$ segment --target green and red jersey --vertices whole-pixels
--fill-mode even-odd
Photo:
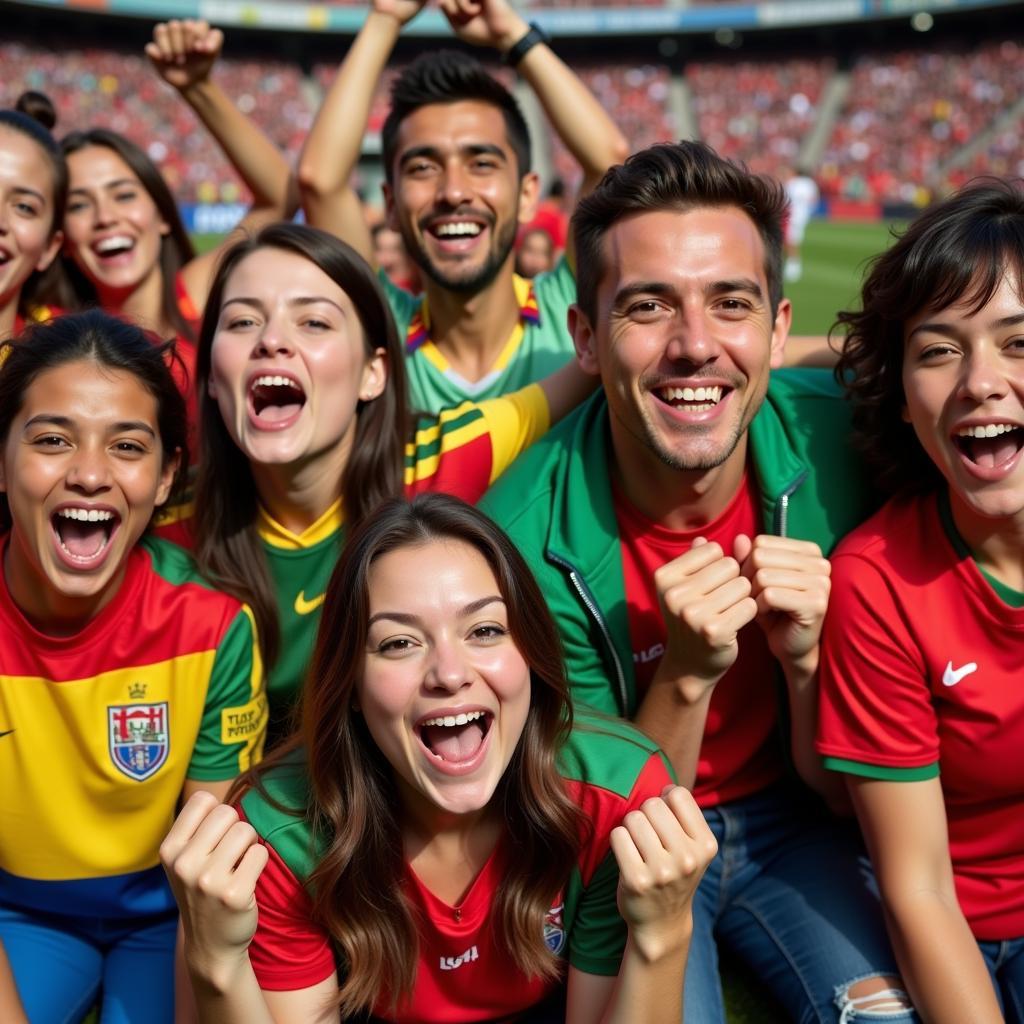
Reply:
[[[554,373],[574,357],[574,347],[566,325],[567,310],[576,298],[575,278],[564,256],[550,272],[539,275],[532,282],[517,275],[512,279],[520,312],[519,320],[488,374],[478,381],[468,381],[456,372],[430,337],[430,311],[425,297],[411,294],[395,286],[382,273],[381,280],[400,333],[406,336],[406,368],[412,409],[433,414],[469,401],[482,401],[513,393]]]
[[[707,713],[693,792],[699,806],[710,807],[758,792],[784,775],[784,767],[777,729],[777,698],[775,664],[762,629],[752,622],[739,633],[739,654],[734,664],[716,684]],[[689,551],[698,536],[719,544],[726,555],[732,555],[735,538],[742,533],[751,538],[761,533],[758,496],[751,474],[746,471],[739,490],[716,520],[693,530],[678,531],[665,528],[642,515],[613,484],[613,499],[621,546],[622,563],[637,700],[642,700],[653,678],[665,648],[666,631],[653,576],[660,567]]]
[[[32,911],[122,918],[173,911],[175,902],[158,861],[158,847],[172,823],[185,780],[228,781],[255,764],[261,753],[267,720],[262,668],[251,614],[246,606],[204,583],[186,552],[156,539],[145,539],[129,554],[125,576],[116,595],[84,629],[69,637],[39,634],[16,607],[0,574],[0,903]]]
[[[1020,812],[1024,784],[1024,609],[1022,596],[993,583],[976,565],[954,528],[944,494],[893,500],[843,542],[833,557],[831,598],[822,645],[819,749],[831,769],[870,778],[913,781],[940,776],[948,823],[950,852],[957,894],[963,913],[978,940],[1002,940],[1024,935],[1024,815]]]
[[[650,740],[623,722],[580,717],[558,759],[568,793],[583,812],[587,825],[577,861],[567,868],[565,887],[554,901],[537,940],[584,973],[609,976],[618,973],[627,931],[617,909],[618,868],[610,846],[610,833],[626,815],[672,782],[667,762]],[[460,904],[453,908],[429,892],[407,866],[402,890],[419,920],[419,960],[414,991],[394,1015],[383,993],[374,1012],[380,1018],[407,1024],[454,1024],[501,1020],[526,1012],[549,995],[557,983],[528,978],[517,971],[507,952],[498,945],[490,911],[513,849],[505,841],[497,847]],[[259,923],[248,953],[260,987],[272,991],[298,990],[317,984],[337,971],[339,960],[329,935],[312,918],[312,902],[304,885],[316,862],[314,842],[306,818],[287,811],[304,809],[309,801],[304,755],[300,749],[265,778],[266,796],[251,790],[241,800],[241,809],[271,853],[256,889]]]

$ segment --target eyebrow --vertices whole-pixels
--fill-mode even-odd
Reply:
[[[931,333],[953,339],[958,338],[961,333],[956,323],[926,322],[918,326],[906,336],[908,342],[920,333]],[[988,325],[990,329],[999,329],[1016,326],[1024,322],[1024,310],[1020,313],[1015,314],[993,321]]]
[[[615,295],[614,304],[617,308],[639,294],[658,296],[676,294],[676,289],[667,283],[659,281],[640,281],[623,286]],[[705,295],[709,297],[736,292],[740,292],[750,294],[759,299],[763,299],[763,291],[757,282],[748,278],[737,278],[710,282],[704,288]]]
[[[505,161],[509,158],[501,147],[492,143],[471,143],[459,147],[458,154],[466,156],[492,155]],[[408,161],[420,157],[424,157],[441,162],[443,158],[443,152],[436,146],[426,144],[412,147],[401,154],[399,161],[403,165]]]
[[[136,180],[128,178],[121,178],[109,182],[103,183],[100,187],[108,190],[117,188],[126,185],[130,185],[136,187],[141,187],[141,184]],[[88,193],[90,189],[79,187],[69,189],[69,193]]]
[[[34,426],[49,424],[67,429],[75,427],[75,421],[68,417],[57,414],[41,413],[29,419],[24,425],[23,430],[27,430]],[[143,421],[129,421],[120,421],[110,425],[108,429],[110,433],[117,433],[137,431],[148,434],[155,439],[157,435],[150,425]]]
[[[417,625],[420,621],[418,616],[395,611],[383,611],[371,616],[367,624],[368,628],[378,621],[384,619],[407,625]],[[504,599],[499,595],[490,595],[469,603],[458,611],[458,617],[464,617],[474,614],[492,603],[504,603]]]
[[[288,305],[294,307],[300,307],[324,303],[331,305],[344,315],[345,311],[343,307],[327,296],[301,296],[288,301]],[[263,301],[257,297],[245,297],[241,296],[226,300],[222,305],[222,311],[235,302],[264,310],[265,308]]]
[[[25,194],[33,196],[44,202],[45,202],[45,198],[42,193],[34,189],[24,186],[19,186],[13,189],[14,194]]]

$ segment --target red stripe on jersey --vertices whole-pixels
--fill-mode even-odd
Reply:
[[[410,498],[424,492],[437,492],[450,494],[474,504],[488,488],[493,464],[493,452],[490,434],[484,433],[461,445],[441,453],[436,468],[432,474],[405,486],[405,495]]]

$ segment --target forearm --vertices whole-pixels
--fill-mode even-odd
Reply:
[[[199,1024],[274,1024],[274,1019],[265,1001],[247,955],[234,964],[213,966],[202,963],[186,954],[186,960],[193,991]]]
[[[253,195],[253,208],[272,211],[280,218],[289,215],[294,211],[295,201],[291,194],[291,172],[284,156],[251,119],[242,113],[215,82],[205,79],[182,90],[181,94],[209,131]]]
[[[634,1024],[637,1020],[648,1024],[679,1024],[683,1019],[683,989],[685,969],[689,948],[689,934],[683,942],[653,959],[642,954],[631,938],[627,942],[617,980],[605,1012],[600,1019],[601,1024]]]
[[[660,667],[636,713],[635,724],[662,748],[669,760],[680,785],[692,790],[695,783],[700,749],[713,688],[682,678],[675,678]]]
[[[931,1024],[961,1024],[964,1020],[977,1024],[998,1024],[1003,1021],[990,977],[974,938],[953,893],[947,894],[931,889],[914,892],[899,900],[885,900],[890,934],[903,980],[921,1017]]]
[[[358,161],[363,137],[369,117],[374,93],[400,31],[400,21],[389,15],[371,11],[341,64],[336,77],[325,97],[302,151],[298,169],[298,176],[304,207],[311,222],[322,227],[331,227],[322,218],[333,216],[329,205],[348,188],[350,176]]]

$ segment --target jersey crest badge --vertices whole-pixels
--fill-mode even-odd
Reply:
[[[108,705],[108,746],[113,763],[123,774],[138,781],[143,781],[157,772],[167,760],[169,748],[168,702],[150,704]]]
[[[545,943],[551,952],[556,955],[560,954],[565,944],[565,933],[563,921],[563,914],[564,904],[560,903],[549,910],[545,920],[543,933]]]

